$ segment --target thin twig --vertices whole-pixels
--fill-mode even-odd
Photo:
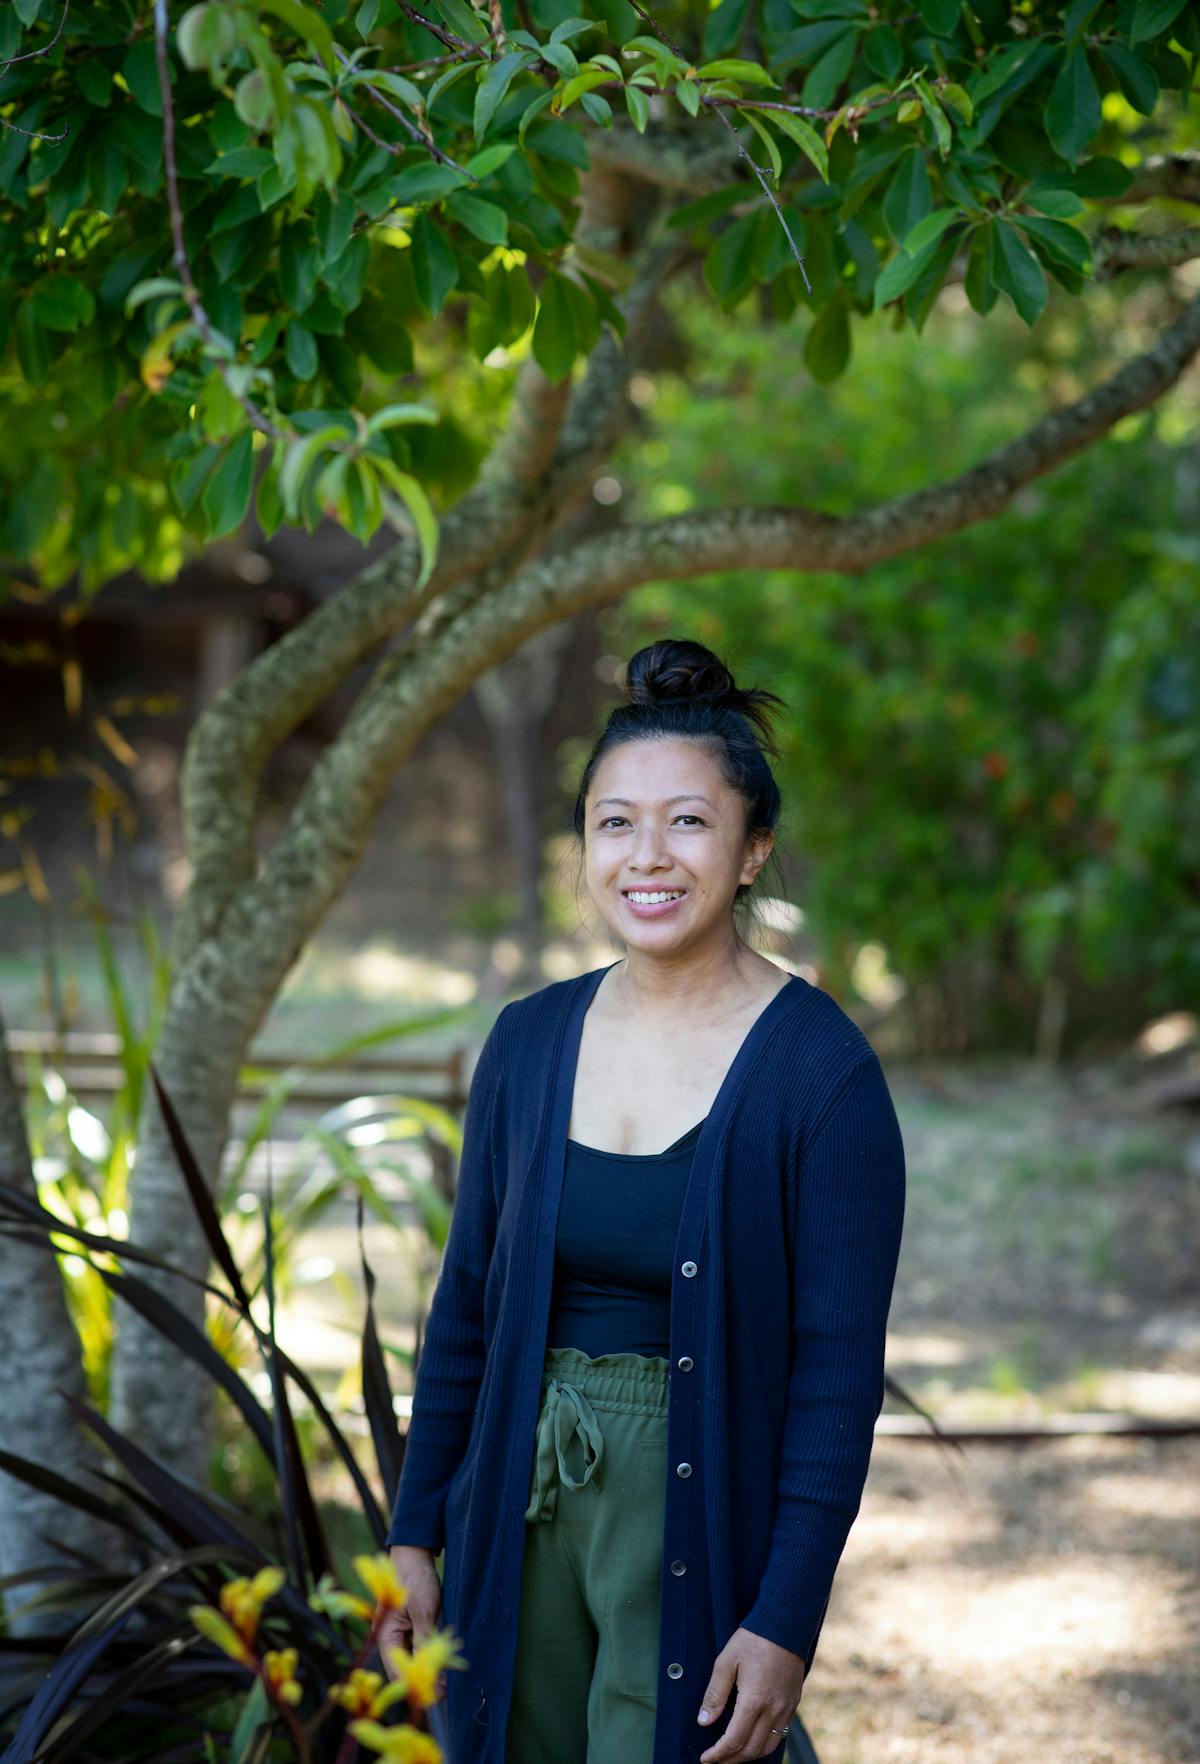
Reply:
[[[451,51],[444,55],[412,63],[383,68],[375,71],[401,74],[425,71],[448,64],[488,54],[487,44],[471,45],[467,49]]]
[[[56,32],[50,42],[37,48],[7,59],[0,66],[0,78],[12,65],[47,54],[59,40],[66,22],[70,0],[64,0],[63,9]],[[5,128],[26,138],[56,144],[66,139],[70,131],[65,129],[59,134],[53,135],[23,128],[0,116],[0,123]]]
[[[456,170],[473,183],[478,181],[472,174],[454,160],[437,145],[427,127],[423,129],[407,117],[401,108],[373,87],[368,81],[363,81],[363,87],[371,98],[403,127],[413,141],[428,151],[435,160]],[[387,146],[355,117],[369,138],[381,146]],[[335,53],[344,64],[349,65],[349,57],[335,45]]]
[[[755,163],[743,144],[737,131],[726,116],[722,107],[707,95],[700,93],[700,102],[715,114],[731,137],[739,155],[754,173],[770,203],[783,230],[800,271],[808,294],[812,295],[813,291],[804,263],[778,199],[772,189],[766,172]],[[690,61],[637,0],[628,0],[632,6],[665,45],[684,62],[690,65]]]
[[[407,0],[398,0],[401,11],[413,22],[421,26],[449,48],[478,49],[481,45],[472,44],[423,14]]]
[[[9,67],[25,60],[36,58],[47,53],[54,47],[62,33],[67,18],[70,0],[64,0],[62,15],[54,36],[49,43],[19,55],[8,58],[0,67],[0,73],[4,72]]]

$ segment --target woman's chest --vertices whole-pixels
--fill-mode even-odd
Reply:
[[[585,1022],[575,1071],[569,1131],[570,1138],[604,1151],[652,1156],[673,1143],[709,1114],[745,1032],[742,1024],[698,1034],[695,1030],[649,1034],[618,1025]]]

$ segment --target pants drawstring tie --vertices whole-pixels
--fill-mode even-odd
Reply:
[[[594,1411],[585,1394],[575,1384],[550,1378],[536,1440],[536,1471],[533,1492],[524,1517],[528,1520],[551,1520],[556,1512],[559,1482],[571,1491],[580,1491],[596,1477],[603,1456],[604,1439]],[[573,1437],[578,1437],[583,1447],[584,1471],[580,1481],[573,1477],[565,1460]],[[554,1474],[557,1463],[558,1479]]]

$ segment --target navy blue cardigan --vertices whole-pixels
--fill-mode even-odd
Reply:
[[[903,1225],[906,1171],[901,1133],[880,1063],[867,1038],[827,992],[793,976],[759,1014],[732,1063],[698,1138],[678,1233],[671,1299],[669,1417],[656,1734],[652,1764],[690,1764],[728,1728],[734,1697],[719,1721],[701,1729],[695,1719],[717,1655],[740,1626],[813,1661],[839,1559],[860,1506],[884,1390],[884,1342]],[[502,1764],[515,1656],[527,1501],[552,1292],[556,1224],[583,1017],[607,968],[547,986],[503,1009],[487,1038],[471,1082],[455,1210],[418,1367],[407,1447],[388,1542],[444,1550],[442,1626],[454,1626],[470,1669],[448,1671],[444,1716],[452,1764]],[[684,1576],[665,1570],[682,1558]]]

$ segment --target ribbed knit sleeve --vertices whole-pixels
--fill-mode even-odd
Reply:
[[[771,1549],[757,1600],[741,1625],[810,1660],[847,1537],[858,1512],[869,1467],[875,1422],[883,1405],[886,1326],[902,1235],[906,1178],[903,1141],[879,1058],[870,1050],[849,1073],[799,1160],[794,1247],[794,1353]]]
[[[495,1233],[497,1209],[495,1112],[501,1074],[501,1028],[506,1006],[487,1037],[472,1076],[464,1123],[464,1137],[450,1230],[428,1318],[414,1386],[411,1423],[387,1543],[421,1546],[440,1553],[445,1543],[444,1509],[448,1488],[465,1455],[485,1363],[483,1299]]]

